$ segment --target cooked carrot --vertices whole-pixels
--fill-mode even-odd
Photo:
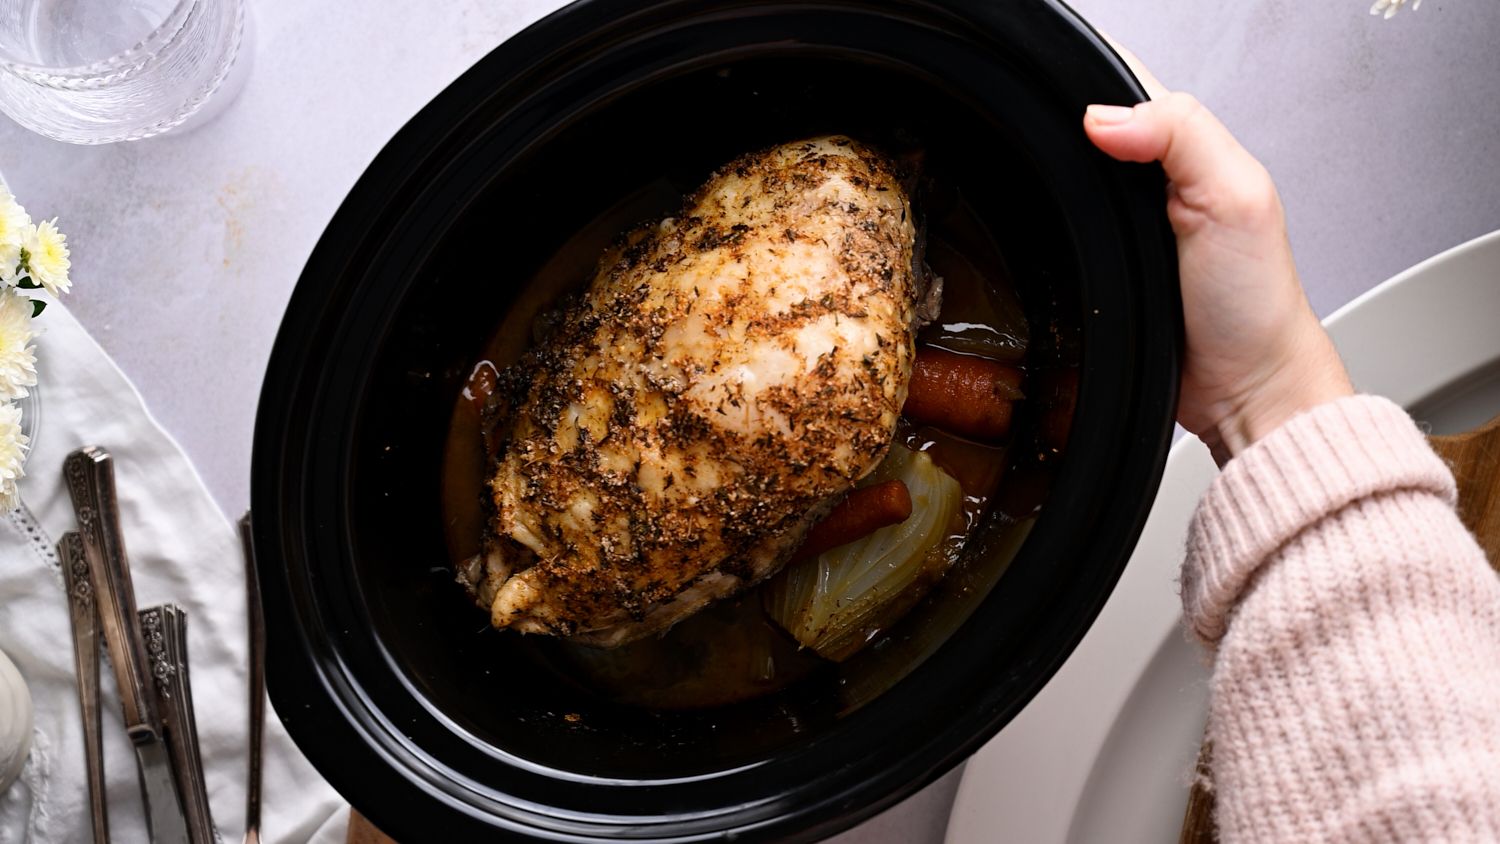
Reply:
[[[823,552],[857,540],[883,527],[903,522],[912,514],[912,503],[909,491],[903,481],[895,479],[852,490],[845,499],[835,506],[824,519],[809,529],[801,546],[792,557],[793,562],[815,557]]]
[[[1024,373],[1015,367],[985,358],[957,354],[925,346],[916,355],[907,399],[902,414],[914,422],[931,425],[958,435],[986,441],[1002,440],[1009,434],[1014,401],[1022,398],[1021,385]]]

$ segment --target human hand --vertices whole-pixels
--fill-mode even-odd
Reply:
[[[1168,92],[1123,52],[1154,98],[1133,108],[1092,104],[1084,117],[1084,128],[1095,145],[1116,159],[1137,162],[1160,161],[1169,179],[1167,214],[1177,238],[1187,345],[1177,421],[1207,444],[1220,465],[1299,412],[1353,392],[1341,360],[1306,299],[1297,274],[1286,233],[1283,208],[1268,171],[1237,142],[1224,125],[1190,95]]]

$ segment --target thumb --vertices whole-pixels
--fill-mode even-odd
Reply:
[[[1188,211],[1201,212],[1209,219],[1228,224],[1279,221],[1279,201],[1268,173],[1213,114],[1190,95],[1174,91],[1158,99],[1132,106],[1089,105],[1084,120],[1084,129],[1098,149],[1119,160],[1137,162],[1160,161],[1176,195]],[[1173,214],[1174,224],[1188,224],[1192,216]]]
[[[1175,92],[1130,108],[1120,106],[1090,105],[1084,119],[1085,130],[1096,146],[1116,159],[1135,162],[1160,161],[1168,177],[1180,192],[1214,187],[1215,182],[1241,174],[1259,174],[1264,169],[1234,138],[1226,127],[1191,95]]]

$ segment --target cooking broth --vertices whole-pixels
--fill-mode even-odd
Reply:
[[[662,634],[606,652],[546,636],[526,637],[526,651],[572,686],[629,706],[666,710],[716,707],[767,695],[817,676],[842,688],[843,710],[853,709],[900,678],[866,678],[857,665],[832,663],[801,647],[762,612],[758,587],[698,613]],[[480,552],[487,459],[478,416],[486,379],[492,385],[494,372],[514,363],[540,335],[548,314],[591,279],[597,258],[614,239],[641,222],[676,211],[685,192],[660,179],[634,192],[581,229],[538,271],[486,345],[465,389],[455,402],[445,453],[441,492],[445,534],[451,560],[456,565]],[[944,302],[939,318],[921,332],[918,342],[962,354],[975,354],[1002,360],[1029,372],[1022,390],[1031,391],[1034,365],[1026,354],[1031,330],[1004,261],[979,219],[954,191],[933,191],[936,201],[929,207],[928,264],[944,281]],[[902,420],[894,441],[925,453],[959,482],[965,499],[948,541],[952,569],[927,573],[901,601],[910,610],[932,590],[936,601],[973,579],[957,578],[964,541],[1003,495],[1007,475],[1016,465],[1029,490],[1022,500],[1043,496],[1052,472],[1034,466],[1036,412],[1020,412],[1009,445],[986,445]],[[1035,511],[1009,505],[997,517],[1020,523]],[[878,629],[867,648],[883,647],[890,631]]]

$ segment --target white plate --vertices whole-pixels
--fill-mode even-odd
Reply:
[[[1176,580],[1191,512],[1217,472],[1203,445],[1188,437],[1171,449],[1162,485],[1135,552],[1110,600],[1072,657],[1019,716],[969,761],[955,800],[946,839],[951,844],[1003,842],[1167,842],[1177,840],[1186,803],[1189,779],[1205,720],[1208,668],[1203,653],[1180,633]],[[1338,311],[1325,322],[1360,391],[1390,396],[1438,434],[1465,431],[1500,413],[1500,332],[1494,327],[1500,311],[1500,234],[1499,230],[1438,255],[1380,285]]]

